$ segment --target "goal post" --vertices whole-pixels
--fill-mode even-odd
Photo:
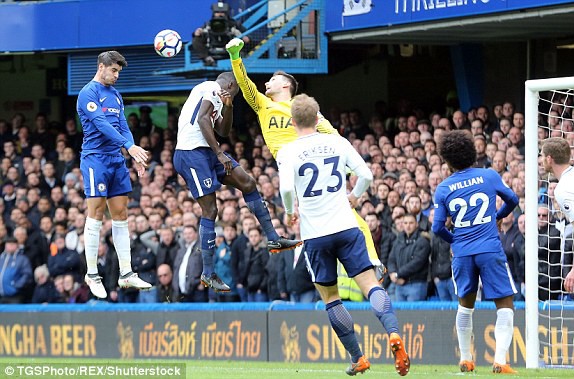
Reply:
[[[544,122],[548,117],[549,112],[543,109],[553,109],[554,104],[540,97],[540,93],[550,93],[550,100],[561,98],[573,94],[567,90],[574,88],[574,77],[555,78],[534,80],[529,80],[525,82],[525,235],[525,328],[526,368],[537,368],[543,366],[571,366],[574,362],[570,361],[569,356],[572,352],[573,344],[572,331],[568,332],[568,326],[572,325],[571,321],[574,308],[560,300],[541,303],[539,299],[539,269],[538,228],[539,176],[538,165],[539,147],[539,127],[545,127]],[[556,333],[551,337],[550,329],[554,329]],[[569,118],[572,118],[572,109],[569,109]],[[558,118],[565,117],[564,111]],[[570,318],[570,322],[565,322],[565,318]],[[539,122],[542,116],[543,123]],[[557,349],[555,345],[561,345]]]

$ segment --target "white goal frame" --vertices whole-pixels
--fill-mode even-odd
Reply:
[[[540,345],[538,328],[539,324],[538,277],[538,230],[537,219],[538,193],[538,118],[539,92],[544,91],[574,88],[574,77],[561,77],[548,79],[530,80],[525,81],[525,212],[527,216],[525,220],[525,288],[526,295],[525,308],[526,368],[540,368]]]

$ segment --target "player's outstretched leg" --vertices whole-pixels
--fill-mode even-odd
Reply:
[[[366,357],[363,354],[359,346],[354,330],[354,324],[351,316],[340,299],[326,304],[326,309],[331,325],[344,347],[351,356],[352,364],[346,369],[346,373],[351,376],[364,372],[370,368],[370,364]]]
[[[399,335],[398,322],[396,315],[394,312],[390,298],[384,289],[379,286],[375,286],[369,291],[368,296],[373,311],[389,335],[389,342],[391,350],[395,358],[395,368],[398,374],[402,376],[407,375],[410,369],[410,359],[403,342]]]
[[[200,219],[199,231],[200,241],[203,263],[203,271],[200,280],[204,286],[212,288],[217,292],[230,292],[230,287],[222,281],[214,271],[213,257],[215,252],[215,240],[216,236],[215,229],[215,221],[204,217]]]
[[[269,212],[264,202],[259,193],[256,190],[243,195],[246,203],[246,204],[250,210],[257,218],[268,240],[268,248],[271,253],[278,253],[285,250],[289,250],[301,245],[303,242],[299,240],[293,240],[287,239],[278,235],[273,226]]]
[[[132,271],[131,262],[131,254],[129,232],[127,219],[125,220],[112,220],[112,239],[118,256],[120,271],[120,276],[118,280],[118,285],[122,288],[135,288],[144,290],[149,289],[153,286],[139,278],[137,274]]]

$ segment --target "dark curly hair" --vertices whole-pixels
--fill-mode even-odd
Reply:
[[[447,163],[451,167],[457,171],[472,167],[476,161],[476,151],[473,138],[471,134],[468,130],[455,130],[445,133],[444,133],[438,147],[438,153]]]

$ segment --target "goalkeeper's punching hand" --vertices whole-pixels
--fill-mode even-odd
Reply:
[[[228,52],[230,56],[231,60],[235,60],[239,59],[240,55],[240,52],[244,45],[244,43],[241,39],[237,38],[234,38],[226,44],[226,49]]]

